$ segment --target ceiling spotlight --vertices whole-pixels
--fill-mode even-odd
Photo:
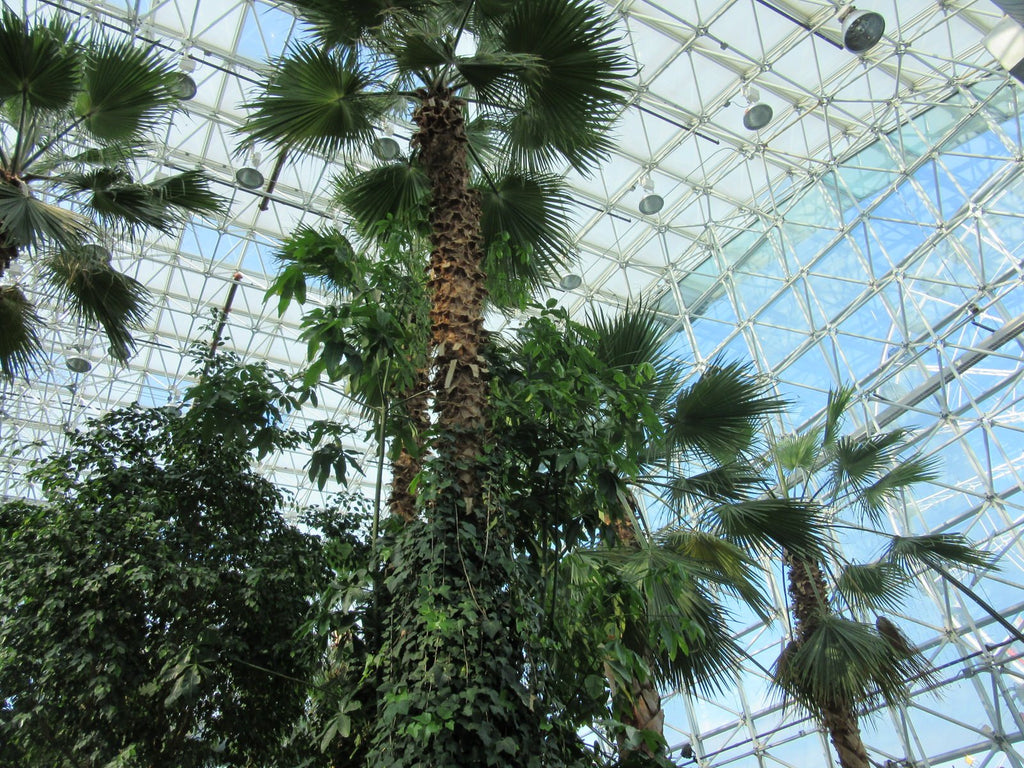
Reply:
[[[654,215],[661,211],[664,206],[664,200],[661,196],[654,193],[654,184],[649,173],[644,173],[640,180],[640,184],[647,194],[641,200],[638,207],[641,214],[648,215]]]
[[[400,147],[397,141],[389,137],[382,137],[375,140],[372,145],[373,154],[379,159],[385,161],[389,161],[398,157],[400,151]]]
[[[174,74],[174,80],[171,87],[171,90],[174,96],[183,101],[191,100],[197,93],[197,85],[192,77],[188,74],[184,72],[179,72]]]
[[[91,370],[92,365],[86,358],[79,356],[68,356],[65,361],[67,368],[73,372],[79,374],[84,374]]]
[[[179,65],[179,72],[175,73],[173,82],[171,85],[171,90],[174,96],[183,101],[191,100],[197,94],[197,86],[195,80],[190,76],[196,67],[196,63],[186,51],[182,53]]]
[[[752,131],[756,131],[762,129],[770,123],[773,117],[773,110],[770,105],[763,103],[755,103],[748,107],[744,112],[743,123],[744,127]]]
[[[237,183],[242,187],[248,189],[257,189],[263,186],[264,182],[264,176],[256,167],[246,166],[238,170],[235,175]]]
[[[859,11],[852,6],[842,18],[842,34],[844,47],[854,53],[864,53],[879,42],[885,31],[885,20],[881,14],[871,11]]]
[[[757,131],[768,125],[773,117],[773,110],[771,106],[760,102],[760,92],[752,86],[744,85],[742,91],[748,105],[743,115],[743,124],[746,129],[753,131]]]
[[[645,215],[653,215],[658,213],[664,206],[664,199],[659,195],[652,193],[645,196],[640,202],[638,207],[640,212]]]
[[[559,287],[563,290],[567,291],[577,289],[582,283],[582,278],[580,275],[571,273],[563,276],[559,282]]]

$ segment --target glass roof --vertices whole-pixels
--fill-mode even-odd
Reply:
[[[941,460],[942,474],[890,521],[895,532],[961,531],[1000,555],[1001,570],[969,585],[1019,628],[1024,605],[1022,375],[1024,195],[1021,85],[999,66],[982,41],[1004,14],[989,0],[862,0],[861,9],[882,13],[887,29],[880,43],[860,56],[842,48],[839,15],[849,4],[801,0],[622,0],[608,4],[636,61],[635,92],[616,129],[618,145],[612,157],[589,177],[572,174],[580,286],[550,294],[576,313],[644,298],[660,308],[671,348],[696,370],[718,357],[751,362],[793,406],[773,427],[780,435],[805,425],[821,411],[828,389],[842,383],[857,386],[855,428],[913,427],[917,447]],[[209,320],[224,305],[237,272],[242,275],[226,326],[228,348],[291,370],[301,365],[305,346],[296,342],[299,313],[262,304],[276,244],[299,224],[343,223],[329,201],[336,162],[308,157],[283,165],[273,192],[239,186],[235,172],[248,165],[271,177],[275,159],[238,151],[243,101],[272,61],[302,32],[283,5],[262,0],[81,2],[8,2],[27,15],[67,11],[93,27],[155,41],[191,69],[199,91],[153,148],[150,175],[201,166],[230,201],[229,213],[216,221],[194,220],[178,234],[135,244],[109,242],[116,265],[147,284],[155,301],[137,353],[125,367],[114,363],[94,328],[77,327],[51,306],[45,364],[32,380],[3,383],[0,447],[11,458],[0,480],[4,493],[25,492],[20,479],[27,460],[61,443],[65,429],[118,404],[176,402],[191,380],[187,343],[209,334]],[[898,620],[939,668],[937,696],[922,690],[904,710],[880,712],[862,723],[870,755],[878,766],[1023,766],[1024,667],[1005,630],[947,585],[922,579],[922,596]],[[738,676],[738,688],[715,700],[673,695],[667,702],[669,740],[681,765],[689,743],[698,765],[747,767],[827,765],[828,739],[810,722],[779,708],[755,663]],[[754,662],[770,668],[784,641],[784,626],[752,622],[740,635]],[[318,495],[305,476],[303,457],[284,455],[263,467],[304,502]],[[349,418],[350,405],[339,390],[301,418]],[[744,128],[744,114],[754,103],[771,107],[771,119],[757,131]],[[657,213],[641,213],[640,200],[653,193],[665,201]],[[78,374],[67,367],[68,357],[87,358],[92,369]],[[396,125],[393,138],[407,142],[411,127]],[[372,482],[374,457],[366,454],[367,482]],[[774,591],[781,601],[785,585],[778,573]]]

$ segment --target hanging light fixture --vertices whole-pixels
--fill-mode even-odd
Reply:
[[[748,104],[744,113],[743,122],[744,127],[752,131],[757,131],[767,126],[773,118],[773,110],[771,106],[760,101],[760,92],[755,88],[743,85],[743,94]]]
[[[374,140],[372,147],[373,154],[379,159],[385,161],[391,161],[398,157],[400,151],[400,147],[397,141],[389,136],[384,136]]]
[[[91,370],[92,366],[91,362],[85,358],[79,355],[72,355],[65,358],[65,363],[68,369],[77,374],[83,374],[88,372]]]
[[[646,193],[640,202],[638,208],[640,212],[645,215],[654,215],[661,211],[664,206],[664,200],[661,196],[654,193],[654,184],[649,173],[644,173],[640,180],[640,184]]]
[[[579,287],[582,283],[582,278],[579,274],[570,273],[562,276],[559,282],[559,287],[565,291],[573,290]]]
[[[861,11],[852,6],[841,16],[843,44],[846,49],[857,54],[865,52],[877,44],[885,33],[885,21],[882,15],[873,11]]]
[[[250,164],[239,169],[235,173],[236,182],[242,187],[248,189],[257,189],[263,186],[265,180],[263,175],[258,169],[260,158],[259,154],[251,151],[249,160]]]
[[[191,74],[195,69],[195,61],[189,56],[187,52],[183,52],[179,66],[179,72],[175,73],[175,79],[172,88],[173,93],[179,100],[186,101],[191,100],[197,93],[197,85]]]

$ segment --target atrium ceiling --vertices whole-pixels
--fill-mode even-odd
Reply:
[[[672,351],[697,371],[717,359],[748,361],[793,405],[772,427],[780,434],[799,429],[820,413],[830,387],[856,385],[855,429],[914,428],[915,447],[941,461],[941,476],[891,517],[893,532],[962,532],[1000,556],[1000,570],[968,584],[1018,628],[1023,626],[1024,434],[1022,249],[1024,245],[1022,85],[997,63],[983,41],[1004,15],[990,0],[862,0],[860,9],[881,13],[886,25],[882,41],[860,55],[843,48],[840,17],[849,4],[816,0],[605,0],[637,65],[632,98],[616,128],[617,151],[589,178],[570,173],[579,256],[576,286],[549,294],[577,314],[643,299],[659,307]],[[280,2],[175,0],[6,2],[20,13],[50,15],[60,8],[87,25],[156,42],[194,78],[198,92],[153,149],[151,175],[201,166],[231,204],[223,219],[190,223],[180,234],[135,244],[109,242],[116,264],[148,285],[154,303],[136,355],[124,366],[115,365],[94,328],[77,327],[52,306],[47,333],[48,358],[35,377],[2,384],[0,450],[11,458],[0,480],[4,494],[23,492],[24,462],[62,444],[64,430],[121,403],[174,404],[193,380],[187,345],[212,338],[211,322],[237,282],[225,331],[226,345],[244,356],[295,371],[306,349],[297,341],[299,314],[262,303],[279,241],[299,225],[344,224],[331,204],[334,161],[309,157],[283,164],[273,189],[242,187],[235,174],[248,165],[271,179],[276,159],[238,150],[246,97],[289,43],[305,33]],[[934,691],[920,690],[903,710],[878,712],[863,724],[870,755],[877,766],[1024,766],[1024,666],[1019,643],[949,584],[923,578],[921,598],[897,620],[940,669]],[[752,662],[734,689],[715,699],[677,695],[667,701],[669,740],[679,765],[762,767],[828,765],[827,737],[769,695],[763,678],[786,639],[782,621],[739,630]],[[298,456],[283,456],[264,467],[302,502],[319,499]],[[352,417],[340,389],[302,418]],[[411,133],[408,124],[385,128],[404,148]],[[757,131],[744,125],[767,108],[772,115]],[[70,370],[68,357],[88,360],[89,371]],[[785,585],[778,573],[774,590],[783,612]],[[367,454],[365,483],[374,482],[374,458]]]

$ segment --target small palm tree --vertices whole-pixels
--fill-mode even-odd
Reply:
[[[775,664],[774,681],[786,695],[807,709],[827,731],[843,768],[868,768],[871,764],[860,734],[858,717],[883,703],[893,705],[907,702],[911,682],[929,678],[929,664],[883,613],[897,609],[910,590],[910,580],[915,570],[925,565],[943,570],[951,567],[988,568],[992,562],[957,534],[939,536],[891,537],[884,555],[873,563],[846,563],[839,571],[830,570],[825,558],[810,558],[791,551],[785,552],[794,635]],[[900,457],[907,445],[907,432],[899,429],[878,434],[840,435],[843,421],[853,396],[852,388],[842,388],[829,394],[822,426],[775,443],[770,452],[779,472],[781,494],[816,505],[822,515],[834,521],[839,514],[877,525],[890,505],[901,504],[904,491],[935,476],[934,462],[917,457]],[[875,614],[874,623],[859,620],[866,612]]]
[[[221,208],[221,199],[209,191],[205,177],[199,171],[186,171],[151,182],[140,182],[133,177],[131,161],[142,154],[154,130],[177,108],[178,74],[151,49],[140,48],[128,41],[82,34],[57,15],[47,22],[28,23],[6,7],[0,15],[0,279],[21,259],[30,258],[36,266],[39,282],[30,286],[36,292],[46,291],[81,321],[102,325],[117,360],[126,360],[133,346],[131,331],[146,315],[145,287],[111,267],[107,249],[98,244],[109,229],[118,236],[134,236],[147,229],[167,231],[193,213],[213,213]],[[25,290],[15,282],[0,286],[0,372],[9,377],[29,370],[39,348],[39,317]]]

